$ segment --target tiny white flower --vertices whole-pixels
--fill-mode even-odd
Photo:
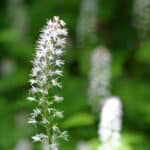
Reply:
[[[54,117],[63,118],[63,112],[57,111],[52,115],[56,116]]]
[[[37,93],[39,92],[39,88],[37,88],[33,86],[32,85],[31,92],[34,93],[32,94]]]
[[[56,55],[60,56],[65,52],[60,49],[57,49],[55,53],[56,53]]]
[[[41,115],[41,109],[37,108],[35,109],[33,109],[33,111],[32,116],[37,117],[40,113]]]
[[[66,24],[62,19],[60,22],[62,26],[65,26]]]
[[[37,81],[33,79],[29,80],[29,81],[31,84],[32,85],[36,83],[37,83]]]
[[[52,126],[53,131],[54,131],[58,132],[59,130],[58,126],[56,124]]]
[[[62,60],[58,60],[60,59],[56,60],[55,64],[56,62],[56,66],[61,67],[63,64],[64,66],[64,61]]]
[[[64,100],[64,98],[57,95],[54,95],[53,98],[55,102],[60,102]]]
[[[59,17],[58,16],[54,16],[53,20],[54,19],[57,23],[59,21]]]
[[[29,124],[36,124],[38,122],[34,119],[36,118],[30,118],[28,121]]]
[[[35,101],[37,100],[33,97],[28,97],[26,98],[30,101]]]
[[[35,142],[37,142],[41,141],[41,138],[39,134],[34,135],[36,136],[32,136],[32,140]]]
[[[63,76],[63,72],[62,71],[57,69],[57,70],[54,71],[55,76],[56,75]]]
[[[63,131],[60,136],[62,138],[66,141],[68,141],[68,132],[67,131]]]
[[[55,144],[50,144],[50,146],[49,146],[51,150],[58,150],[58,144],[54,143]]]
[[[56,71],[51,71],[50,69],[49,74],[49,76],[63,76],[63,71],[62,71],[58,69],[54,70]]]
[[[36,136],[32,136],[32,140],[35,142],[39,142],[46,141],[48,138],[48,136],[42,133],[38,134],[34,135]]]
[[[44,102],[45,104],[45,99],[44,98],[40,98],[39,101],[39,105],[43,104]]]
[[[56,45],[59,46],[66,44],[65,43],[65,39],[58,39]]]
[[[46,118],[42,118],[42,119],[41,123],[44,124],[49,124],[49,122]]]
[[[46,89],[38,89],[39,94],[40,93],[45,93],[43,94],[48,95],[48,90]]]
[[[62,31],[61,29],[61,34],[63,35],[67,35],[68,33],[67,29],[63,29]]]
[[[58,81],[57,79],[52,79],[51,81],[53,86],[56,87],[62,88],[62,86]]]

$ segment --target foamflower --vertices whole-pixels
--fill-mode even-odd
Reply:
[[[30,75],[30,80],[29,80],[31,87],[28,98],[29,101],[34,103],[36,107],[31,114],[28,123],[33,125],[37,127],[37,131],[36,135],[32,137],[33,141],[37,142],[48,143],[49,150],[54,150],[58,149],[58,139],[62,138],[67,140],[67,132],[59,130],[59,126],[56,120],[63,117],[63,112],[55,108],[56,104],[63,101],[63,97],[59,95],[59,91],[62,87],[61,78],[63,75],[63,71],[62,69],[64,64],[64,60],[62,58],[64,52],[64,48],[66,43],[67,30],[65,27],[65,22],[57,17],[56,16],[52,19],[48,20],[47,24],[44,27],[41,32],[39,40],[37,44],[36,52],[34,60],[32,61],[33,65],[33,68]],[[39,131],[38,128],[43,129]]]

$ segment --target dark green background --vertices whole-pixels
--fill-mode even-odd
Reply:
[[[113,94],[118,96],[121,98],[123,105],[123,121],[122,138],[125,144],[124,149],[127,150],[149,150],[150,146],[149,142],[150,138],[150,44],[149,39],[140,40],[137,29],[133,25],[133,16],[132,12],[133,4],[132,0],[99,0],[99,22],[97,25],[97,32],[99,36],[99,43],[86,43],[86,46],[81,48],[77,45],[76,32],[76,27],[80,10],[81,0],[26,0],[27,8],[27,13],[29,21],[29,31],[26,38],[20,36],[12,26],[7,11],[7,2],[3,0],[0,4],[0,68],[2,60],[7,59],[12,60],[16,65],[15,69],[8,76],[3,76],[1,72],[0,77],[0,150],[12,150],[19,139],[24,138],[30,139],[32,134],[34,133],[34,129],[27,125],[22,125],[21,127],[17,127],[16,122],[16,117],[19,114],[24,114],[24,116],[28,116],[33,107],[26,99],[30,87],[28,81],[29,77],[28,76],[32,67],[30,62],[33,58],[35,44],[41,28],[45,23],[47,19],[57,15],[64,19],[67,24],[69,32],[69,43],[66,51],[65,60],[66,62],[64,78],[64,87],[62,93],[66,100],[60,106],[64,112],[65,117],[60,123],[63,128],[69,131],[69,142],[61,144],[60,150],[74,150],[78,141],[83,140],[88,141],[94,148],[98,143],[97,127],[98,125],[98,116],[92,114],[91,110],[87,103],[87,95],[89,67],[89,55],[95,47],[102,44],[108,47],[112,55],[112,67],[111,90]],[[38,149],[39,145],[35,143],[35,149]]]

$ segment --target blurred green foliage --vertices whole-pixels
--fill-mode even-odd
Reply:
[[[29,89],[28,76],[31,69],[31,61],[34,55],[35,42],[37,39],[41,28],[45,23],[47,19],[57,14],[67,22],[69,33],[69,42],[65,58],[66,62],[65,70],[63,95],[66,99],[60,106],[64,112],[65,118],[60,123],[63,128],[67,128],[70,135],[69,142],[65,143],[62,143],[61,150],[75,150],[76,144],[81,140],[89,142],[93,150],[95,150],[99,142],[97,132],[98,120],[98,116],[93,115],[87,103],[88,73],[90,65],[89,58],[92,51],[95,47],[90,46],[83,49],[79,49],[76,41],[76,26],[80,8],[81,0],[66,0],[62,1],[58,0],[53,1],[49,0],[26,0],[29,25],[29,31],[27,37],[22,37],[16,29],[11,24],[7,11],[7,2],[2,0],[0,7],[0,16],[1,20],[0,27],[0,67],[3,61],[9,60],[15,64],[15,67],[11,66],[11,72],[8,74],[3,74],[2,66],[0,68],[0,116],[1,120],[0,127],[0,150],[12,150],[15,145],[20,138],[27,138],[29,139],[33,132],[33,128],[28,127],[27,125],[18,130],[18,125],[15,120],[19,113],[24,113],[27,117],[33,106],[25,100]],[[122,98],[124,114],[123,119],[123,130],[122,139],[125,146],[122,150],[149,150],[150,146],[149,142],[150,136],[150,69],[150,40],[139,41],[139,37],[137,31],[132,24],[132,1],[106,0],[100,0],[99,5],[100,9],[99,14],[99,18],[100,22],[98,26],[99,31],[100,44],[106,45],[109,49],[112,55],[112,72],[111,89],[113,94]],[[35,143],[35,149],[39,149],[39,145]]]

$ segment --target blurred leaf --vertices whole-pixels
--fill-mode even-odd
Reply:
[[[112,73],[110,74],[112,74],[112,78],[114,78],[119,77],[122,73],[123,69],[123,65],[126,59],[127,55],[127,53],[122,51],[115,51],[117,52],[113,52],[112,55],[112,61],[111,66],[112,64],[112,71],[111,69]]]
[[[21,72],[17,72],[10,77],[7,77],[0,80],[0,91],[1,93],[10,92],[17,89],[18,88],[20,88],[26,85],[27,84],[27,80],[28,76],[26,72],[24,71],[19,71]]]
[[[101,0],[100,3],[100,7],[99,11],[101,19],[101,21],[105,22],[109,21],[113,18],[116,11],[117,5],[117,0],[110,0],[112,1],[108,0]]]
[[[19,37],[19,33],[14,29],[10,29],[12,28],[8,29],[7,29],[0,31],[0,42],[7,43],[5,44],[15,42],[18,38]]]
[[[91,148],[90,150],[97,150],[100,145],[100,142],[98,138],[95,138],[89,141]]]
[[[142,42],[140,46],[140,48],[137,54],[136,59],[140,61],[146,62],[150,62],[150,41],[144,41],[146,42]]]
[[[88,126],[94,124],[95,120],[95,119],[92,115],[82,112],[83,113],[78,113],[73,116],[72,116],[66,120],[63,124],[63,125],[65,128],[69,128],[83,126]]]

